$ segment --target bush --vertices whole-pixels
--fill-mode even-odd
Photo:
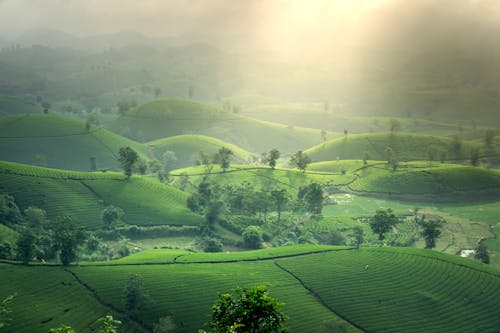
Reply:
[[[257,226],[249,226],[243,231],[242,235],[245,246],[252,249],[257,249],[261,247],[261,243],[263,242],[262,235],[262,230]]]

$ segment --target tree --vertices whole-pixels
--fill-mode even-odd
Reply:
[[[257,249],[260,248],[263,240],[262,237],[262,230],[257,226],[250,225],[244,229],[243,234],[242,232],[242,237],[246,247],[253,249]]]
[[[422,227],[421,236],[424,237],[425,243],[425,248],[430,249],[434,248],[436,244],[436,240],[441,234],[440,228],[444,225],[444,221],[436,218],[426,219],[424,214],[421,219],[418,220],[418,224]]]
[[[283,304],[271,297],[265,287],[261,286],[257,286],[249,289],[236,289],[233,294],[225,293],[219,294],[214,306],[212,308],[212,320],[208,325],[213,329],[215,333],[230,333],[228,332],[241,333],[245,332],[252,333],[276,333],[289,332],[285,325],[287,317],[281,310]]]
[[[134,150],[130,147],[122,147],[119,151],[119,161],[124,171],[124,173],[127,179],[130,179],[134,165],[137,161],[139,157],[136,151]]]
[[[143,285],[142,277],[137,274],[130,274],[128,278],[127,283],[125,290],[125,310],[130,314],[136,314],[137,311],[146,304],[147,298]]]
[[[492,146],[493,141],[496,135],[496,131],[493,129],[487,129],[485,133],[485,144],[486,148],[491,148]]]
[[[287,189],[278,189],[276,190],[272,190],[271,193],[271,199],[273,202],[275,207],[278,214],[278,221],[280,221],[281,213],[284,207],[288,201],[288,194],[286,190]]]
[[[364,232],[362,228],[360,227],[354,227],[352,236],[353,238],[353,245],[357,247],[355,248],[360,248],[361,245],[364,241]]]
[[[34,234],[30,228],[23,228],[16,243],[17,247],[17,251],[16,253],[17,259],[22,261],[26,263],[30,262],[34,257],[35,250],[36,238]]]
[[[310,158],[307,154],[300,150],[294,154],[290,159],[290,164],[291,164],[296,167],[300,170],[304,172],[305,172],[306,169],[308,164],[312,162]]]
[[[390,132],[393,133],[399,131],[401,127],[401,122],[397,119],[391,118],[389,121]]]
[[[224,172],[229,168],[231,159],[234,154],[230,149],[225,147],[221,147],[218,151],[214,160],[215,160],[216,163],[219,163]]]
[[[470,162],[472,166],[478,166],[479,164],[479,149],[476,148],[471,150]]]
[[[158,98],[160,96],[161,92],[161,88],[157,87],[154,89],[154,94],[155,98]]]
[[[394,160],[394,153],[391,147],[386,147],[385,151],[386,155],[386,159],[388,164],[392,164]]]
[[[199,163],[205,167],[205,172],[210,174],[213,168],[213,161],[211,157],[207,154],[204,153],[200,151],[199,153],[199,157],[200,157]]]
[[[77,255],[76,251],[78,246],[84,243],[85,239],[85,234],[82,228],[73,222],[71,218],[66,216],[61,218],[57,219],[54,224],[54,240],[55,246],[59,251],[59,256],[61,261],[64,266],[68,266],[69,264],[77,259]]]
[[[102,220],[108,228],[109,227],[110,227],[112,223],[119,220],[124,216],[124,212],[121,208],[110,205],[106,207],[105,207],[101,215]]]
[[[320,132],[320,136],[323,142],[326,142],[327,140],[327,132],[325,130],[321,130]]]
[[[267,154],[264,153],[262,156],[262,160],[265,164],[266,163],[274,170],[276,165],[276,161],[278,160],[280,156],[280,152],[276,149],[274,148]]]
[[[455,156],[457,159],[461,157],[461,155],[463,143],[462,137],[458,135],[455,135],[453,138],[451,145],[451,150],[455,155]]]
[[[377,233],[381,242],[385,237],[385,233],[389,232],[392,228],[394,226],[399,222],[397,217],[392,213],[392,209],[386,209],[388,210],[381,209],[377,210],[375,215],[370,219],[369,223],[372,230],[376,235]]]
[[[487,247],[483,242],[480,242],[477,248],[476,247],[475,259],[482,261],[484,263],[488,264],[490,263],[490,259]]]
[[[313,214],[321,214],[323,205],[324,197],[324,192],[322,186],[318,183],[312,183],[308,185],[299,188],[298,199],[304,201],[306,210]]]
[[[0,195],[0,223],[8,226],[12,226],[19,223],[22,219],[22,216],[13,196],[4,193]]]
[[[223,202],[218,200],[214,201],[209,202],[205,209],[205,219],[207,223],[207,226],[210,228],[217,222],[224,211],[225,206]]]
[[[118,331],[119,326],[122,324],[120,320],[115,320],[112,315],[105,315],[107,316],[101,318],[97,320],[97,323],[101,325],[97,333],[117,333]]]

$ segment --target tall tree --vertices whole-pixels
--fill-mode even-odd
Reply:
[[[304,172],[305,172],[306,169],[308,164],[312,162],[309,156],[304,152],[300,150],[290,157],[290,164],[296,167],[300,170]]]
[[[369,223],[371,228],[374,233],[378,235],[380,241],[384,240],[385,234],[391,230],[399,221],[397,217],[393,213],[391,208],[386,210],[382,209],[377,210],[375,215],[370,219]]]
[[[323,205],[324,197],[324,192],[322,186],[318,183],[313,182],[311,184],[304,186],[299,189],[298,195],[298,199],[304,201],[306,210],[313,214],[321,214]]]
[[[110,227],[112,223],[121,219],[124,215],[124,213],[122,209],[118,207],[112,206],[114,205],[110,205],[106,207],[105,207],[103,211],[102,212],[101,217],[103,221],[107,227]]]
[[[436,218],[432,218],[428,219],[424,214],[418,221],[418,223],[422,228],[421,234],[425,241],[425,249],[433,249],[436,245],[436,240],[441,234],[440,228],[443,226],[444,222],[443,220]]]
[[[276,163],[280,156],[280,151],[274,148],[269,153],[269,154],[264,153],[262,156],[262,160],[263,162],[268,164],[274,171],[276,164]]]
[[[278,214],[278,221],[280,221],[281,215],[281,213],[284,207],[288,201],[288,194],[286,190],[287,189],[277,189],[271,191],[271,198]]]
[[[69,264],[77,259],[77,247],[85,242],[85,234],[84,230],[75,223],[74,223],[70,217],[67,216],[57,219],[54,224],[54,240],[56,248],[59,250],[59,256],[61,261],[64,266],[68,266]]]
[[[145,305],[147,298],[143,285],[142,277],[137,274],[130,274],[127,281],[127,284],[125,288],[125,310],[130,314],[135,315],[140,308]]]
[[[234,154],[233,151],[228,148],[224,147],[221,147],[218,151],[216,155],[215,161],[220,164],[220,165],[224,172],[229,168],[231,160]]]
[[[139,157],[136,151],[132,149],[133,148],[126,146],[128,147],[124,147],[120,148],[119,153],[119,161],[124,171],[124,173],[127,179],[130,179],[133,169],[134,165],[137,161]]]
[[[252,333],[280,333],[289,332],[286,326],[287,317],[281,310],[283,303],[278,303],[276,299],[270,296],[268,291],[262,286],[257,286],[250,289],[236,289],[233,294],[225,293],[220,293],[212,309],[212,321],[208,324],[214,331],[214,333],[229,333],[227,332],[241,333],[245,332]]]

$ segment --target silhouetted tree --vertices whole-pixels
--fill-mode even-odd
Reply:
[[[425,241],[425,249],[433,249],[436,245],[436,240],[441,234],[440,228],[444,225],[444,221],[436,218],[432,218],[428,219],[424,214],[419,220],[418,223],[422,228],[421,234]]]
[[[220,165],[224,172],[229,168],[232,157],[235,154],[230,149],[225,147],[221,147],[218,151],[216,155],[215,161],[220,164]]]
[[[266,163],[274,170],[276,165],[276,161],[278,160],[280,156],[280,152],[276,149],[274,147],[267,155],[266,153],[262,154],[262,160],[265,164]]]

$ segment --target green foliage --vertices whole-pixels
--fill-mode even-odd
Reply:
[[[70,326],[65,324],[63,324],[59,327],[50,329],[49,333],[75,333],[74,329]]]
[[[276,162],[280,157],[280,151],[275,148],[274,148],[267,154],[264,153],[262,156],[262,162],[268,164],[273,170],[274,168],[275,170]]]
[[[436,240],[441,234],[441,230],[440,230],[445,222],[444,220],[437,218],[428,218],[424,215],[418,220],[418,224],[422,227],[421,235],[424,237],[425,243],[425,249],[433,249],[436,245]]]
[[[214,158],[214,163],[219,163],[221,167],[224,172],[229,168],[232,157],[234,155],[233,151],[226,147],[221,147]]]
[[[245,246],[249,248],[254,249],[260,248],[263,240],[262,237],[262,230],[257,226],[247,226],[242,233],[242,235]]]
[[[70,217],[63,217],[56,220],[53,227],[54,231],[54,240],[56,248],[59,250],[59,256],[61,261],[64,266],[68,266],[69,264],[77,259],[77,247],[85,242],[85,234],[82,228],[75,224]]]
[[[272,201],[278,214],[278,221],[280,221],[281,217],[281,213],[284,208],[286,205],[289,199],[289,197],[286,189],[274,189],[276,190],[272,190],[270,194],[271,198]]]
[[[13,196],[5,193],[1,193],[0,196],[0,223],[8,226],[12,226],[18,224],[21,220],[21,214]]]
[[[34,257],[35,252],[36,238],[32,230],[28,228],[23,228],[19,235],[19,237],[16,245],[17,249],[16,254],[17,259],[27,263],[31,261]]]
[[[209,253],[222,252],[223,250],[223,245],[221,241],[215,238],[206,238],[202,239],[199,245],[202,247],[204,252],[211,252]]]
[[[375,215],[370,219],[369,223],[372,230],[375,234],[377,234],[380,241],[384,240],[385,234],[391,230],[399,221],[397,217],[393,213],[391,208],[386,210],[382,209],[377,210]]]
[[[304,186],[299,189],[298,195],[298,199],[304,201],[305,205],[305,209],[309,212],[313,214],[321,214],[323,206],[324,196],[324,192],[322,186],[318,183],[313,182],[308,185]]]
[[[212,321],[208,324],[215,332],[226,333],[234,332],[263,333],[289,332],[285,325],[287,318],[281,311],[282,304],[276,301],[263,286],[258,286],[250,289],[236,289],[233,294],[219,294],[215,304],[212,308]]]
[[[295,153],[295,154],[291,156],[290,160],[290,164],[295,167],[304,172],[306,169],[308,165],[312,161],[310,157],[304,152],[300,150]]]
[[[139,157],[136,151],[134,150],[130,147],[122,147],[119,151],[119,158],[118,158],[122,168],[123,168],[125,176],[126,176],[128,180],[130,178],[132,174],[133,168]]]
[[[105,207],[103,211],[101,216],[103,221],[107,227],[110,227],[113,222],[120,220],[123,218],[124,214],[123,210],[121,208],[113,206],[114,205],[110,205],[106,207]]]
[[[129,314],[133,315],[137,315],[137,312],[146,304],[147,300],[147,296],[144,289],[143,285],[143,281],[141,276],[137,274],[129,274],[127,282],[125,289],[125,309]]]
[[[356,248],[360,248],[361,245],[364,241],[364,232],[362,228],[360,227],[355,227],[354,229],[353,227],[353,232],[352,236],[354,240],[354,244],[353,244]]]
[[[476,249],[475,258],[475,259],[479,260],[484,263],[488,264],[490,263],[490,259],[487,247],[483,242],[480,242]]]
[[[112,315],[106,315],[106,316],[97,320],[97,323],[101,326],[97,332],[98,333],[117,333],[120,325],[122,324],[120,320],[115,320]]]

